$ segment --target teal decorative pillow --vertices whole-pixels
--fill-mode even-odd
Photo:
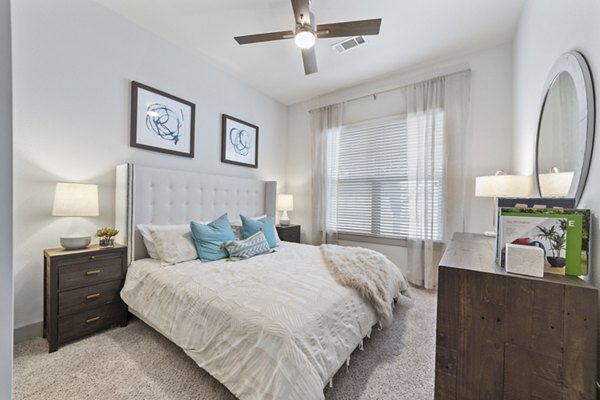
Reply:
[[[246,259],[258,255],[267,253],[271,251],[270,247],[262,231],[258,231],[258,232],[244,240],[236,240],[223,242],[223,245],[228,252],[231,260],[235,260]]]
[[[214,261],[220,259],[228,257],[228,253],[222,245],[225,241],[235,240],[235,236],[228,220],[227,214],[224,214],[216,220],[208,224],[203,224],[195,222],[191,222],[190,227],[198,255],[202,262]]]
[[[243,230],[245,239],[253,235],[257,232],[262,231],[266,239],[269,244],[270,248],[274,248],[278,246],[276,232],[273,218],[269,216],[256,220],[251,218],[240,215],[242,222]]]

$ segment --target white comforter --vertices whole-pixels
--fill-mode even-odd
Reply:
[[[354,290],[339,285],[328,272],[318,247],[282,242],[276,252],[237,262],[218,261],[209,263],[201,263],[197,260],[163,268],[158,261],[147,259],[134,262],[129,268],[121,297],[135,313],[183,349],[198,365],[206,370],[242,400],[309,400],[324,399],[323,388],[377,321],[374,311]],[[393,298],[399,293],[401,282],[388,282],[387,289]]]

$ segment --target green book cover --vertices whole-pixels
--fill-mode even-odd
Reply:
[[[545,254],[545,272],[566,275],[580,276],[588,274],[590,219],[590,210],[574,209],[545,209],[523,208],[504,208],[500,209],[497,249],[497,262],[504,267],[504,248],[507,243],[536,246],[542,248]]]

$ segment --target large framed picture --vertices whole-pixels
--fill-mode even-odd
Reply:
[[[221,162],[256,168],[258,167],[258,146],[259,130],[258,126],[246,122],[228,115],[222,114],[222,147]]]
[[[132,80],[131,89],[131,129],[130,146],[165,153],[194,158],[194,137],[195,105],[188,101]]]

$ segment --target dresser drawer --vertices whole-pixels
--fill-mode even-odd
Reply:
[[[71,313],[78,312],[82,310],[109,304],[120,299],[119,294],[122,284],[122,280],[116,280],[96,285],[84,287],[77,289],[62,291],[58,294],[58,314],[61,316]]]
[[[114,324],[121,323],[126,320],[126,308],[120,300],[112,304],[61,317],[58,320],[58,340],[62,342],[81,337]]]
[[[58,289],[62,290],[92,285],[103,281],[121,279],[122,277],[122,259],[119,257],[112,257],[103,259],[90,261],[83,263],[71,263],[60,265],[58,273]]]

